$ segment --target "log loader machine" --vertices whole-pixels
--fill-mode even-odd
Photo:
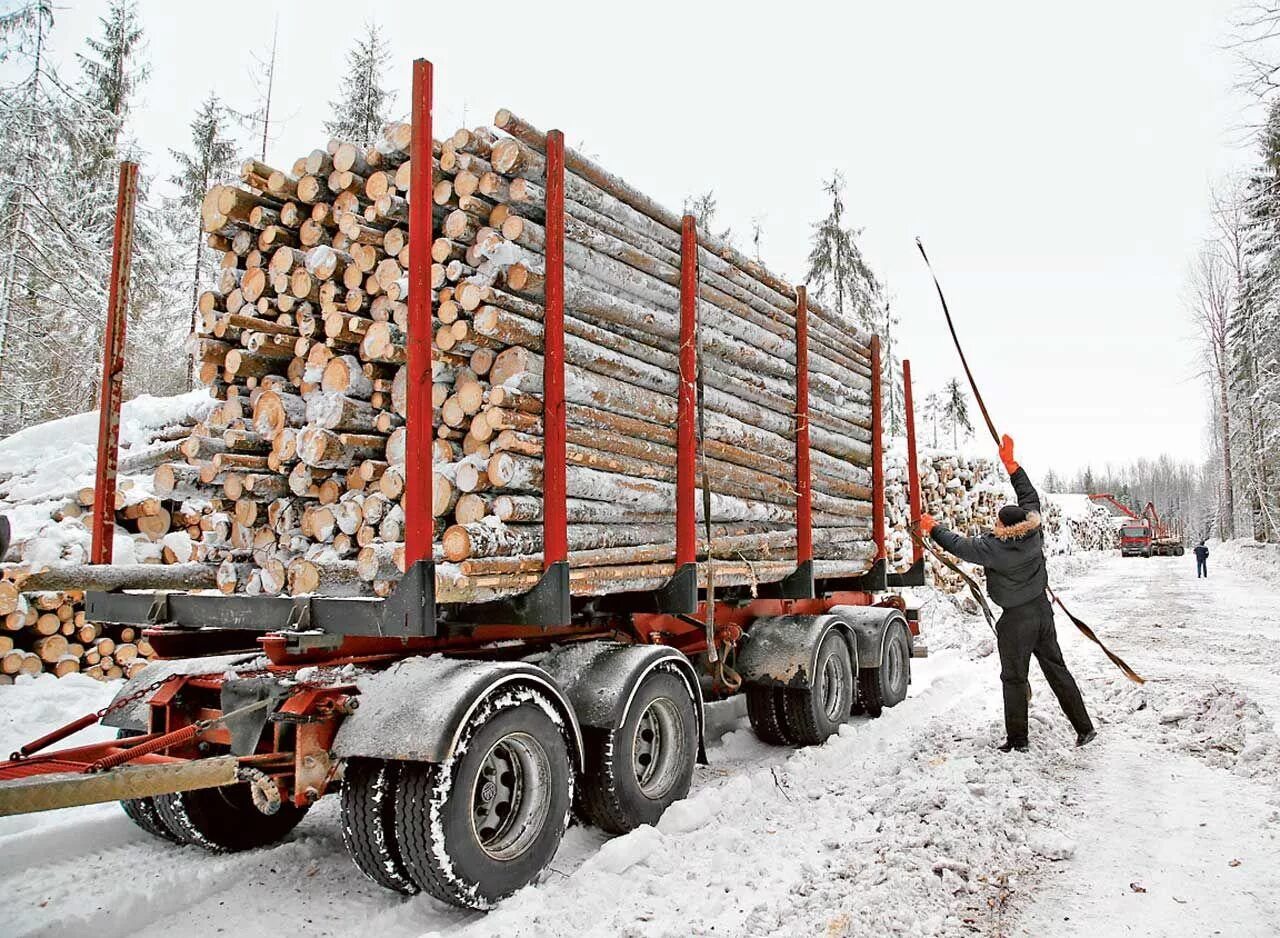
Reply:
[[[1185,552],[1184,536],[1178,526],[1171,528],[1161,520],[1153,502],[1149,501],[1140,515],[1135,513],[1110,493],[1089,494],[1090,499],[1107,502],[1129,519],[1119,530],[1118,539],[1122,556],[1182,556]]]

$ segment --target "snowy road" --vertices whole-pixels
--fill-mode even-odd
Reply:
[[[796,753],[764,746],[741,723],[714,746],[689,799],[670,810],[658,826],[607,842],[592,829],[573,828],[546,879],[484,917],[386,893],[359,878],[341,847],[333,798],[316,808],[287,843],[272,849],[227,857],[162,845],[140,834],[113,805],[0,821],[0,889],[7,898],[4,934],[64,934],[84,927],[98,936],[263,933],[489,936],[746,934],[751,935],[1270,935],[1280,917],[1280,578],[1238,573],[1215,563],[1212,580],[1195,581],[1191,559],[1107,559],[1060,564],[1054,577],[1065,600],[1151,681],[1142,689],[1129,683],[1065,622],[1058,633],[1102,732],[1096,745],[1075,751],[1068,726],[1035,672],[1032,752],[1009,757],[992,750],[1002,737],[996,662],[980,621],[940,623],[936,643],[960,647],[919,663],[910,699],[878,721],[855,719],[825,746]],[[50,699],[34,705],[35,686],[0,689],[0,749],[99,703],[102,691],[86,682],[64,682]]]

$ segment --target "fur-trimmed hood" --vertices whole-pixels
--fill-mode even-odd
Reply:
[[[1005,526],[997,519],[993,532],[994,536],[1003,541],[1015,540],[1030,534],[1039,528],[1041,524],[1041,517],[1038,512],[1030,511],[1024,521],[1010,526]]]

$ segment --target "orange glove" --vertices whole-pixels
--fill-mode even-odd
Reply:
[[[936,521],[931,515],[926,513],[921,515],[919,522],[920,531],[922,537],[928,537],[936,525]]]
[[[1006,434],[1002,438],[999,450],[1000,458],[1007,472],[1011,475],[1018,470],[1019,466],[1014,457],[1014,442],[1012,438]]]

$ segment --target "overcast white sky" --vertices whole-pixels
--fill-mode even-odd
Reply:
[[[902,321],[899,348],[912,360],[920,395],[961,372],[913,238],[921,234],[941,277],[968,353],[999,428],[1017,437],[1025,464],[1062,471],[1167,452],[1181,459],[1202,459],[1205,415],[1194,330],[1181,300],[1187,265],[1207,227],[1206,194],[1209,184],[1253,159],[1238,143],[1248,114],[1232,88],[1234,65],[1224,46],[1234,2],[1219,0],[1074,3],[779,2],[603,4],[599,2],[462,4],[261,0],[193,4],[142,0],[152,73],[132,131],[151,156],[147,171],[167,173],[167,149],[186,146],[188,121],[210,88],[242,109],[252,106],[251,51],[268,47],[274,15],[280,23],[276,110],[285,117],[268,159],[282,168],[326,139],[322,127],[352,37],[370,16],[389,28],[399,109],[407,109],[411,59],[423,55],[436,64],[436,115],[440,129],[486,122],[504,105],[544,128],[556,127],[605,165],[676,209],[688,194],[714,188],[723,222],[747,239],[752,217],[763,217],[766,262],[785,277],[803,277],[810,225],[827,210],[819,182],[838,168],[849,182],[846,203],[872,264],[886,279]],[[68,58],[107,4],[102,0],[62,8],[54,36],[57,53]]]

